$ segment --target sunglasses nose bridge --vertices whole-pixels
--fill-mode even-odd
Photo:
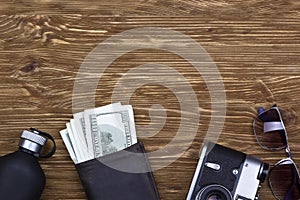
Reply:
[[[285,151],[288,157],[292,159],[292,154],[290,149],[288,145],[285,149]]]

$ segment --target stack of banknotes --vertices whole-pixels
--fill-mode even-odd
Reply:
[[[114,103],[108,105],[92,109],[85,110],[74,114],[72,119],[66,125],[66,129],[61,130],[60,133],[70,155],[75,164],[81,163],[86,161],[119,151],[136,143],[137,141],[134,118],[133,110],[131,105],[121,105],[121,103]]]

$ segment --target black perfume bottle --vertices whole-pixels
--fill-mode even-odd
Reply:
[[[45,175],[38,161],[39,156],[45,158],[50,157],[55,153],[56,147],[54,140],[52,136],[44,132],[31,128],[31,129],[23,131],[21,135],[21,139],[19,143],[19,150],[7,155],[0,157],[0,199],[7,200],[39,200],[43,191],[46,182]],[[46,143],[48,137],[53,143],[52,150],[45,155],[40,154],[41,150]]]

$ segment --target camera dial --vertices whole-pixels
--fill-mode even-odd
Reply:
[[[261,165],[260,171],[258,175],[258,180],[259,178],[260,182],[264,182],[268,174],[269,170],[269,164],[263,163]]]

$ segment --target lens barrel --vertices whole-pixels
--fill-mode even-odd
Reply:
[[[260,171],[260,174],[259,172],[257,179],[258,177],[258,181],[259,179],[261,183],[264,182],[269,172],[270,166],[269,168],[269,164],[265,163],[262,163]]]
[[[195,200],[232,200],[232,196],[230,192],[224,186],[218,185],[210,185],[208,186],[207,186],[200,191],[199,192],[197,195]]]

